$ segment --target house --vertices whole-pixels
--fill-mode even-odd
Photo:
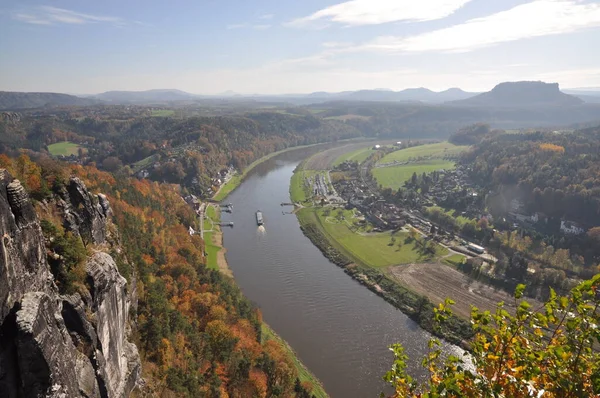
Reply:
[[[566,221],[562,220],[560,229],[564,234],[575,235],[580,235],[584,233],[585,231],[582,227],[575,223],[570,221]]]
[[[524,205],[521,201],[517,199],[513,199],[510,203],[510,208],[511,212],[515,212],[516,213],[523,209]]]

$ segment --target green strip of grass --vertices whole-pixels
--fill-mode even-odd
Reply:
[[[265,323],[263,323],[261,332],[263,343],[266,341],[271,339],[276,340],[281,343],[288,353],[294,364],[301,382],[305,382],[307,381],[311,383],[313,387],[312,394],[318,398],[328,398],[329,396],[325,391],[321,383],[299,359],[288,343],[279,336]]]
[[[442,261],[445,263],[453,267],[457,267],[459,265],[463,263],[466,258],[465,256],[458,254],[454,254],[446,258]]]
[[[343,247],[345,253],[349,253],[351,258],[359,260],[362,264],[378,268],[401,264],[430,262],[448,254],[448,250],[435,243],[435,252],[430,254],[425,250],[425,246],[430,244],[417,234],[414,239],[408,232],[401,232],[393,234],[389,232],[363,235],[358,233],[355,226],[350,227],[348,223],[353,224],[355,220],[346,218],[347,222],[343,221],[339,222],[336,218],[337,209],[328,216],[323,215],[325,209],[313,209],[320,227],[330,239],[336,242]],[[343,215],[348,217],[348,213]]]
[[[77,155],[80,147],[79,145],[68,141],[56,143],[54,144],[48,145],[48,149],[49,153],[53,156],[66,156]]]
[[[213,242],[213,232],[205,232],[204,235],[205,248],[207,255],[207,268],[218,270],[219,269],[217,259],[217,255],[223,249],[218,245]],[[204,230],[219,229],[220,214],[216,210],[214,206],[208,206],[206,212],[206,216],[204,220]]]

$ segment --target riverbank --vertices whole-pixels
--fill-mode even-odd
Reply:
[[[215,194],[212,199],[219,202],[223,200],[237,188],[241,184],[248,174],[251,171],[260,164],[272,158],[288,151],[326,144],[324,143],[317,143],[317,144],[289,147],[282,150],[271,153],[256,160],[246,167],[241,174],[235,174],[224,184],[220,188]]]
[[[329,396],[325,391],[321,383],[298,358],[295,352],[288,343],[273,331],[269,325],[263,322],[261,331],[262,337],[262,344],[271,339],[278,341],[285,349],[296,369],[300,382],[304,384],[305,388],[310,386],[309,391],[311,395],[317,398],[328,398]]]
[[[397,282],[386,272],[394,260],[400,263],[412,256],[418,260],[425,252],[421,253],[416,249],[425,248],[417,244],[419,239],[408,233],[390,234],[360,234],[348,230],[351,234],[337,232],[334,227],[335,217],[324,217],[324,207],[305,207],[296,212],[302,231],[321,252],[331,261],[342,268],[350,276],[399,309],[420,325],[423,329],[440,336],[453,343],[460,344],[472,336],[472,331],[469,323],[457,317],[450,318],[441,332],[434,327],[434,304],[424,296],[418,294]],[[290,183],[290,194],[293,202],[307,204],[303,180],[303,162],[297,167]],[[360,250],[363,245],[371,255],[361,255]],[[434,249],[432,258],[436,258],[443,254]],[[385,240],[383,247],[378,240]],[[424,256],[420,262],[427,262]],[[379,249],[372,246],[376,242]],[[340,214],[339,219],[343,218],[345,214]]]
[[[212,198],[213,201],[222,201],[238,187],[244,180],[250,171],[260,164],[274,157],[287,152],[321,145],[334,144],[333,142],[325,142],[319,143],[289,147],[282,150],[271,153],[256,160],[246,167],[241,174],[237,174],[231,177],[229,181],[222,185]],[[337,143],[341,145],[363,140],[368,140],[363,137],[361,138],[356,138],[337,141]]]
[[[205,213],[206,218],[204,226],[209,228],[211,232],[205,232],[205,243],[208,255],[207,266],[210,268],[215,269],[228,276],[234,278],[233,272],[229,266],[226,257],[227,249],[224,247],[222,227],[220,226],[221,218],[220,208],[218,204],[208,204]],[[321,382],[300,360],[295,352],[287,342],[278,335],[270,326],[263,322],[262,325],[262,344],[271,339],[278,341],[284,348],[295,368],[299,379],[305,388],[310,387],[310,391],[311,395],[317,398],[329,398]],[[222,201],[240,185],[251,170],[260,164],[280,154],[291,150],[313,146],[318,144],[287,148],[281,151],[275,152],[257,160],[247,167],[241,175],[237,175],[221,187],[212,200]]]

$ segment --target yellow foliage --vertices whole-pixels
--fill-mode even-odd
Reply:
[[[565,150],[566,149],[562,146],[557,145],[548,143],[541,143],[539,147],[541,150],[546,151],[554,152],[560,154],[564,154]]]

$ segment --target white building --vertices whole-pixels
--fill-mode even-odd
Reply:
[[[586,231],[581,227],[574,222],[566,221],[562,220],[560,229],[564,234],[579,235],[584,233]]]

